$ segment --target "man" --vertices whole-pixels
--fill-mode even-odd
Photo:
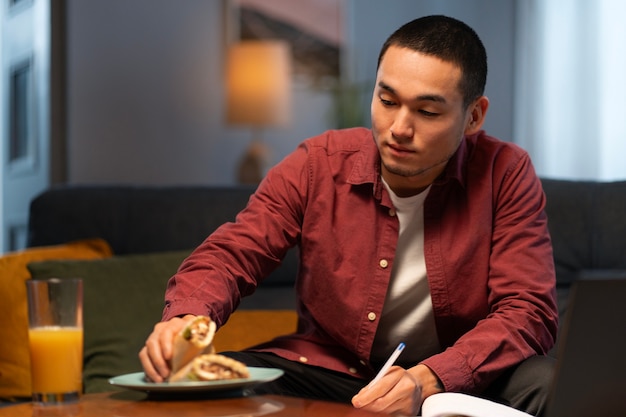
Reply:
[[[168,284],[163,320],[148,338],[140,356],[146,375],[156,382],[168,377],[172,336],[194,315],[208,315],[221,326],[243,297],[249,294],[278,264],[290,246],[300,246],[300,267],[297,282],[299,331],[245,351],[226,353],[250,365],[284,368],[284,377],[259,387],[259,391],[351,402],[356,408],[415,416],[425,398],[439,391],[459,391],[488,396],[533,413],[541,413],[552,362],[544,355],[553,346],[557,327],[554,268],[544,209],[545,197],[528,155],[516,146],[487,136],[481,129],[490,102],[483,94],[487,70],[485,49],[475,32],[462,22],[443,16],[430,16],[411,21],[392,34],[381,50],[371,107],[372,130],[361,128],[327,132],[304,142],[269,173],[235,222],[222,226],[195,250]],[[374,386],[366,386],[400,341],[407,345],[396,365]]]

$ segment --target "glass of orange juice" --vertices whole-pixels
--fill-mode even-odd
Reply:
[[[64,279],[51,278],[46,280],[26,280],[28,305],[32,395],[34,404],[59,404],[77,402],[82,392],[83,336],[82,309],[83,295],[83,284],[80,278]]]

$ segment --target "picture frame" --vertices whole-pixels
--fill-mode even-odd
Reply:
[[[225,0],[226,20],[226,38],[228,43],[247,40],[277,39],[286,41],[291,46],[293,78],[308,85],[322,87],[336,85],[341,78],[341,56],[344,46],[344,25],[343,21],[345,0],[300,0],[296,2],[289,0],[278,0],[270,2],[263,0]]]

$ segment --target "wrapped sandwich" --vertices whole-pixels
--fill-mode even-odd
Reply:
[[[172,374],[177,372],[199,355],[206,353],[214,353],[214,348],[212,343],[216,328],[216,324],[209,317],[203,316],[198,316],[188,324],[174,337],[173,346],[173,355],[171,364]]]
[[[189,323],[174,337],[173,346],[172,371],[168,382],[187,381],[206,381],[245,378],[250,378],[249,369],[242,363],[222,355],[215,354],[215,349],[212,342],[216,331],[216,324],[207,316],[197,316]]]
[[[248,368],[242,363],[234,359],[218,354],[202,354],[194,359],[180,370],[171,376],[170,382],[185,381],[206,381],[225,380],[243,378],[249,378],[250,374]]]

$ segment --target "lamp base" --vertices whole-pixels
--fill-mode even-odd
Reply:
[[[264,177],[270,166],[270,152],[268,147],[263,143],[254,139],[242,157],[238,165],[237,176],[238,182],[244,184],[259,184]]]

